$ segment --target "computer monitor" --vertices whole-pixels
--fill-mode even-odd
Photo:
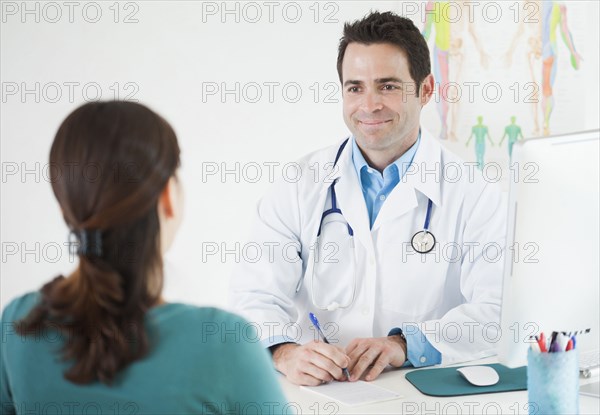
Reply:
[[[505,258],[501,322],[502,335],[498,345],[499,361],[509,367],[524,366],[531,336],[543,331],[547,335],[554,331],[571,331],[591,329],[589,333],[577,336],[577,347],[581,352],[599,348],[600,311],[599,224],[599,198],[600,130],[595,130],[557,136],[524,140],[515,144],[512,155],[508,212],[507,249]]]

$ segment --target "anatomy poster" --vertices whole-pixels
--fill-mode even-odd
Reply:
[[[494,2],[429,0],[419,3],[399,2],[400,12],[410,16],[421,30],[430,48],[432,71],[436,80],[436,91],[432,101],[426,106],[422,116],[422,123],[450,148],[467,160],[477,162],[479,167],[491,162],[503,166],[508,166],[513,145],[522,138],[539,137],[584,130],[589,123],[586,102],[598,99],[598,50],[593,38],[585,29],[595,14],[593,2],[579,1],[567,2],[522,0]]]

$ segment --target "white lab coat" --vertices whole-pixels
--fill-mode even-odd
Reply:
[[[351,142],[344,148],[336,169],[325,175],[324,167],[330,168],[341,143],[310,154],[298,162],[303,175],[297,180],[279,180],[259,203],[249,242],[264,248],[260,259],[242,259],[231,278],[230,304],[257,328],[262,340],[268,345],[275,337],[282,334],[299,343],[305,343],[317,337],[308,320],[308,312],[316,313],[330,341],[344,347],[354,338],[385,336],[393,327],[403,327],[406,332],[418,327],[441,353],[443,364],[476,359],[494,354],[499,335],[499,324],[503,259],[506,227],[506,212],[498,185],[486,182],[473,163],[466,163],[443,147],[423,129],[421,141],[409,170],[384,203],[371,230],[365,202],[353,162]],[[313,280],[308,272],[297,294],[296,287],[307,268],[309,254],[314,243],[323,210],[331,207],[330,182],[335,179],[338,203],[346,220],[354,230],[356,281],[355,301],[349,308],[327,311],[318,310],[311,301]],[[349,252],[341,246],[338,264],[321,264],[333,273],[317,273],[315,287],[318,305],[327,306],[332,300],[343,304],[351,297],[353,284],[352,261],[342,255]],[[423,228],[429,198],[433,203],[430,228],[437,241],[436,250],[424,255],[415,252],[410,245],[412,235]],[[341,226],[321,237],[342,244],[349,240],[346,227]],[[325,254],[335,262],[337,253],[333,249]]]

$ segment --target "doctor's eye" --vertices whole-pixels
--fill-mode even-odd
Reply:
[[[385,84],[382,86],[382,90],[388,91],[399,90],[401,89],[401,87],[391,84]]]

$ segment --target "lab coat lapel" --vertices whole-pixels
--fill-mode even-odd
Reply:
[[[371,255],[374,251],[367,208],[354,165],[352,161],[352,146],[348,143],[339,161],[339,171],[338,180],[335,187],[340,209],[341,209],[346,220],[353,229],[355,239],[361,242]]]
[[[439,206],[441,198],[441,159],[440,161],[441,150],[439,145],[433,136],[423,129],[420,143],[411,165],[404,176],[392,191],[383,205],[377,217],[372,229],[374,231],[386,222],[397,218],[405,214],[418,206],[418,201],[416,191],[419,191],[432,200],[435,206]]]

